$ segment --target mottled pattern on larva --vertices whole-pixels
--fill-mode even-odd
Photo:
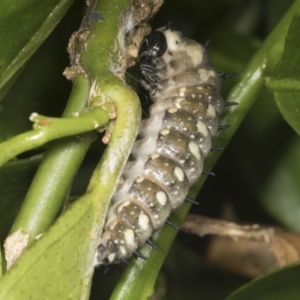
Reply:
[[[190,184],[192,184],[198,179],[202,172],[202,168],[204,160],[204,157],[201,152],[198,148],[197,144],[193,140],[187,143],[187,139],[185,135],[179,132],[168,128],[163,130],[156,135],[151,134],[140,140],[135,143],[133,150],[133,155],[137,157],[139,153],[142,155],[149,155],[155,152],[177,162],[180,167],[184,170],[189,180]],[[192,151],[193,148],[196,148],[197,153]]]
[[[171,203],[167,194],[160,186],[149,180],[144,178],[140,178],[134,182],[130,188],[129,192],[131,199],[134,199],[140,203],[143,207],[145,212],[150,216],[153,229],[159,229],[169,216],[171,211]]]
[[[178,209],[183,203],[190,187],[197,181],[203,170],[204,160],[210,152],[213,138],[217,135],[220,115],[225,105],[224,101],[219,93],[221,81],[216,70],[211,65],[205,47],[190,39],[183,37],[180,32],[173,31],[168,28],[160,28],[145,38],[140,49],[139,58],[144,87],[148,90],[154,103],[150,109],[150,117],[142,122],[139,137],[132,149],[132,158],[126,165],[121,179],[113,198],[113,204],[109,209],[105,226],[97,252],[97,264],[120,263],[128,258],[152,236],[153,232],[158,230],[164,225],[172,210]]]
[[[195,99],[205,104],[211,104],[214,108],[215,109],[217,114],[220,115],[224,108],[224,101],[219,92],[220,91],[210,85],[202,85],[196,86],[198,85],[194,86],[188,86],[176,88],[170,91],[167,95],[165,93],[165,97],[173,99],[177,97],[183,97],[187,99]],[[159,97],[159,93],[157,93],[151,98],[155,98]]]

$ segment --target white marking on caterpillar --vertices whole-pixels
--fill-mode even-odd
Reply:
[[[116,254],[114,253],[112,253],[108,255],[108,260],[109,262],[113,262],[114,258],[115,260]]]
[[[139,183],[145,180],[144,179],[143,177],[138,177],[136,180],[137,183]]]
[[[210,104],[209,104],[207,112],[207,115],[214,118],[215,116],[216,118],[216,112],[212,105]]]
[[[124,246],[120,246],[120,248],[119,248],[122,255],[125,256],[127,253],[126,248],[125,250]]]
[[[170,132],[170,130],[166,129],[159,132],[163,135],[168,135]]]
[[[138,222],[141,228],[144,230],[148,229],[149,225],[149,219],[147,215],[145,213],[141,212],[138,219]]]
[[[163,206],[165,205],[167,201],[167,197],[165,193],[161,191],[157,193],[156,196],[158,202]],[[170,182],[168,182],[168,185],[170,185]]]
[[[133,246],[135,245],[135,241],[134,234],[133,230],[129,229],[127,229],[124,231],[124,235],[126,243],[129,246]]]
[[[109,225],[109,229],[112,230],[113,230],[118,221],[116,220],[114,220],[110,222]]]
[[[188,146],[192,154],[199,160],[200,160],[201,156],[200,150],[198,146],[195,142],[191,141],[192,142],[189,142]]]
[[[205,137],[207,137],[209,134],[207,127],[203,122],[199,121],[197,123],[197,128],[199,133],[200,133]]]
[[[118,213],[120,213],[124,207],[128,206],[132,203],[129,201],[130,200],[126,201],[122,204],[118,206],[118,210],[117,208]]]
[[[174,172],[175,175],[179,181],[183,182],[184,180],[184,174],[183,170],[179,167],[175,167]]]
[[[176,108],[171,108],[167,111],[170,113],[175,113],[179,110]]]

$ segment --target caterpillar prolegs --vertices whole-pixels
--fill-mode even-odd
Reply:
[[[204,160],[210,152],[212,147],[212,140],[217,135],[219,124],[219,116],[225,106],[225,102],[219,93],[222,77],[211,64],[205,47],[195,41],[185,37],[179,32],[171,30],[168,26],[154,31],[144,38],[139,51],[139,66],[143,78],[142,85],[149,91],[153,104],[150,109],[150,117],[142,122],[139,134],[139,138],[135,143],[132,150],[132,159],[126,165],[120,183],[112,199],[113,204],[109,209],[104,229],[97,252],[97,263],[101,265],[123,262],[132,255],[139,256],[136,250],[147,242],[154,232],[158,230],[166,223],[171,212],[179,208],[184,202],[190,188],[198,179],[202,173]]]

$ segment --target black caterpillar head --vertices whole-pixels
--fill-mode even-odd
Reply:
[[[152,32],[144,38],[139,50],[139,58],[140,64],[152,64],[154,59],[160,57],[164,54],[168,47],[166,37],[161,31],[156,30]]]
[[[145,36],[140,47],[138,57],[141,74],[144,77],[145,81],[141,80],[143,85],[149,91],[151,95],[155,95],[155,84],[160,80],[157,76],[157,69],[159,69],[160,65],[165,65],[170,59],[173,55],[175,53],[178,51],[181,40],[182,40],[180,32],[172,30],[169,25],[168,25],[151,32],[149,35]]]
[[[140,64],[147,63],[152,63],[154,59],[162,57],[167,50],[176,51],[178,50],[178,46],[182,40],[182,36],[181,32],[176,31],[172,30],[169,23],[167,26],[159,28],[148,35],[144,37],[140,47],[138,56]]]

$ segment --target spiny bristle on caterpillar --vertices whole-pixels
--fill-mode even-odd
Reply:
[[[223,125],[219,125],[218,127],[218,131],[220,131],[231,127],[231,125],[230,124],[227,124]]]
[[[147,261],[145,260],[149,259],[140,253],[136,251],[133,251],[132,254],[133,255],[135,259],[141,259]]]
[[[218,72],[218,76],[223,79],[223,80],[228,79],[235,76],[237,74],[233,73],[224,73],[220,72],[219,74]]]
[[[234,102],[225,101],[225,107],[238,105],[240,103]]]
[[[146,241],[146,245],[147,244],[157,251],[160,252],[160,250],[154,242],[151,237]]]
[[[128,260],[124,258],[121,258],[121,267],[124,268],[129,264]]]
[[[212,40],[213,39],[209,39],[205,42],[203,43],[205,44],[203,44],[206,49],[210,44]]]
[[[168,22],[166,26],[165,27],[166,30],[171,30],[172,31],[173,30],[172,23],[173,22]]]
[[[199,205],[200,204],[196,201],[187,196],[185,198],[185,202],[190,203],[195,205]]]
[[[200,178],[201,174],[214,174],[203,169],[204,161],[212,149],[212,140],[218,135],[218,130],[225,129],[226,125],[219,126],[219,118],[226,104],[220,93],[220,88],[223,75],[219,76],[218,72],[211,64],[205,47],[195,41],[185,37],[179,32],[170,29],[169,25],[154,31],[145,37],[140,47],[138,55],[142,85],[150,94],[151,99],[154,103],[150,109],[149,119],[143,120],[140,128],[139,137],[132,148],[132,154],[123,171],[122,178],[112,198],[112,204],[109,208],[103,231],[97,251],[97,264],[104,265],[123,262],[132,256],[145,259],[137,250],[146,243],[155,248],[149,238],[165,224],[179,230],[178,226],[168,219],[171,213],[181,207],[185,201],[190,202],[186,196],[191,186]]]
[[[221,151],[225,149],[222,147],[211,147],[211,151],[210,149],[211,152],[216,151]]]
[[[214,173],[210,171],[204,170],[203,169],[202,174],[211,176],[216,177],[215,173]]]
[[[169,218],[165,221],[165,224],[177,230],[180,230],[180,228],[177,224],[173,223]]]

